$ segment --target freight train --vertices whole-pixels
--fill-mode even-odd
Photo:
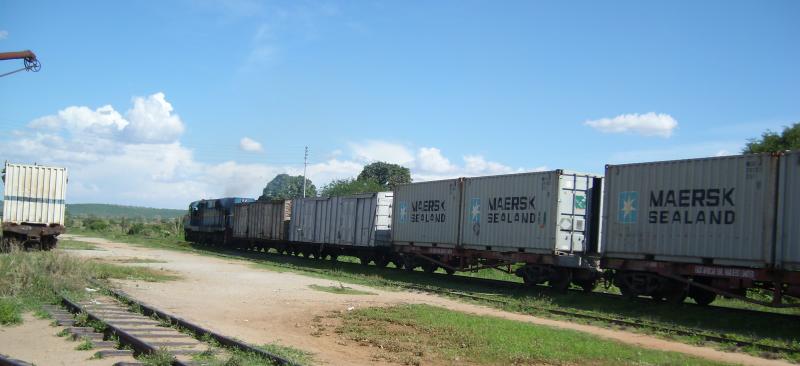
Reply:
[[[316,259],[335,259],[343,255],[357,257],[361,263],[432,272],[441,269],[448,273],[494,268],[515,273],[527,284],[546,284],[562,291],[574,285],[591,292],[602,277],[611,281],[628,298],[644,296],[680,304],[688,297],[705,306],[719,295],[775,307],[800,306],[795,298],[800,297],[800,151],[777,154],[756,154],[606,166],[604,176],[561,170],[443,180],[399,185],[392,191],[337,197],[322,197],[269,201],[235,198],[202,200],[191,203],[185,224],[186,240],[248,250],[269,250]],[[746,296],[747,289],[759,289],[772,293],[772,301],[759,301]]]

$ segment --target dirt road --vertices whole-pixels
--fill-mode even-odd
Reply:
[[[370,349],[339,338],[331,329],[320,331],[315,327],[314,317],[328,315],[333,311],[350,311],[357,308],[407,303],[423,303],[475,314],[497,317],[589,333],[597,336],[651,349],[677,352],[718,361],[754,365],[792,365],[785,361],[763,359],[743,354],[726,352],[661,339],[645,335],[501,311],[487,307],[465,303],[429,294],[406,292],[394,292],[348,284],[352,288],[373,292],[378,295],[346,295],[321,292],[308,287],[313,284],[324,286],[339,285],[336,281],[314,278],[292,273],[271,271],[254,267],[249,262],[175,251],[152,249],[95,238],[69,236],[74,239],[93,243],[102,250],[71,251],[78,255],[115,261],[127,258],[154,259],[164,262],[132,264],[167,269],[181,275],[181,280],[158,283],[118,281],[120,288],[140,300],[227,335],[233,336],[254,344],[278,343],[312,352],[319,363],[334,365],[365,365],[386,364],[373,358],[374,352]]]

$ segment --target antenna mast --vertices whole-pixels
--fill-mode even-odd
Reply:
[[[304,163],[303,183],[303,193],[302,197],[305,198],[306,196],[306,174],[307,170],[308,152],[308,146],[305,146]]]

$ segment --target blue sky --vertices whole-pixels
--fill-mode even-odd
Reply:
[[[279,172],[301,173],[303,146],[311,148],[309,176],[319,187],[332,179],[357,175],[365,162],[387,160],[410,166],[415,180],[560,168],[602,173],[604,164],[707,156],[738,153],[748,138],[800,121],[800,21],[800,1],[545,2],[439,1],[434,2],[382,1],[331,1],[13,2],[0,0],[0,51],[34,49],[43,65],[40,73],[20,73],[0,78],[0,156],[5,160],[63,165],[70,169],[69,202],[100,202],[181,208],[195,198],[225,195],[257,196],[266,182]],[[0,62],[0,73],[21,67],[21,61]]]

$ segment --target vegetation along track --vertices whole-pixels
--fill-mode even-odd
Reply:
[[[241,341],[215,333],[200,326],[131,299],[123,293],[109,289],[102,289],[105,294],[79,303],[63,297],[62,304],[69,312],[57,306],[45,307],[58,325],[67,326],[63,335],[86,341],[98,349],[96,358],[111,358],[116,356],[145,355],[164,355],[172,359],[171,364],[177,366],[193,364],[192,357],[209,352],[211,344],[229,349],[256,355],[276,365],[297,365],[283,357],[261,349],[253,347]],[[112,341],[104,339],[116,339],[119,343]]]
[[[757,341],[740,339],[720,334],[714,334],[707,331],[695,329],[688,327],[672,327],[654,322],[639,319],[631,320],[593,314],[575,310],[568,310],[536,307],[515,303],[506,299],[478,295],[474,293],[444,288],[440,285],[428,285],[416,284],[382,278],[381,281],[388,285],[406,289],[447,295],[467,299],[497,304],[505,308],[514,309],[529,313],[542,312],[554,315],[569,317],[633,328],[651,330],[659,333],[690,337],[702,340],[741,347],[748,347],[761,351],[779,353],[800,354],[800,348],[766,344]],[[470,285],[479,285],[494,289],[502,288],[514,292],[529,292],[533,289],[521,283],[504,280],[433,273],[426,275],[432,278],[451,283],[458,283]],[[767,314],[773,316],[785,317],[787,321],[794,322],[800,318],[795,315],[766,312],[748,309],[743,309],[721,306],[704,306],[688,303],[681,305],[693,308],[711,308],[715,311],[726,312],[739,316],[758,316]],[[215,254],[230,258],[243,259],[259,263],[262,259],[239,255],[248,253],[274,255],[276,254],[249,250],[234,250],[232,255],[230,249],[213,248],[200,246],[212,250]],[[620,301],[630,301],[617,294],[594,292],[585,295],[610,298]],[[323,275],[328,275],[327,270],[305,267],[298,270]],[[386,271],[407,272],[403,269],[381,268]],[[297,266],[272,263],[275,265],[298,269]],[[645,303],[645,300],[633,300]],[[584,291],[575,289],[578,293]]]

